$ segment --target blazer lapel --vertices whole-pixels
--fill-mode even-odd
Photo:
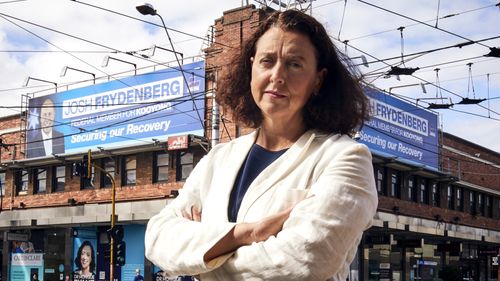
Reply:
[[[215,187],[210,193],[211,207],[206,210],[210,210],[209,216],[218,220],[223,217],[227,223],[228,219],[227,215],[230,195],[232,190],[238,173],[245,160],[248,153],[255,141],[257,134],[256,130],[248,135],[239,138],[233,142],[228,144],[232,146],[228,150],[227,157],[224,156],[222,165],[217,164],[218,169],[215,174],[213,187]]]
[[[316,136],[315,132],[310,130],[304,133],[284,154],[261,172],[249,187],[242,201],[238,215],[237,221],[243,220],[252,204],[263,194],[273,187],[274,184],[288,174],[288,171],[292,169],[303,159],[303,155],[306,153],[308,148]]]

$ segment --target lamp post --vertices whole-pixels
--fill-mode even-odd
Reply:
[[[361,56],[353,57],[348,58],[352,60],[359,58],[362,60],[362,65],[368,68],[369,66],[368,62],[366,58],[367,57],[363,55],[359,55]]]
[[[67,66],[64,66],[61,72],[60,77],[64,77],[66,74],[68,69],[69,69],[77,71],[88,74],[93,76],[93,83],[95,86],[96,75],[93,73],[82,70]]]
[[[177,55],[178,53],[175,49],[170,36],[168,30],[162,17],[157,12],[151,4],[147,3],[145,3],[136,6],[137,11],[144,15],[158,16],[162,23],[163,27],[165,31],[176,60],[178,64],[179,69],[183,77],[184,82],[193,103],[193,106],[197,114],[199,120],[204,131],[205,127],[203,121],[201,117],[190,88],[188,83],[183,69],[179,59]]]
[[[134,63],[123,60],[109,56],[108,54],[107,56],[105,56],[102,63],[102,67],[107,67],[110,59],[118,61],[125,63],[130,64],[134,66],[134,75],[137,75],[137,65]]]
[[[181,57],[182,65],[183,63],[183,53],[180,52],[176,52],[176,51],[161,47],[162,46],[153,45],[150,49],[150,54],[149,52],[148,57],[152,57],[154,55],[155,51],[157,48],[163,50],[171,52],[177,54],[179,54]]]
[[[30,80],[40,81],[41,82],[50,83],[55,85],[55,91],[57,94],[57,83],[55,82],[53,82],[41,79],[36,78],[29,76],[24,80],[23,87],[27,87],[29,83]]]

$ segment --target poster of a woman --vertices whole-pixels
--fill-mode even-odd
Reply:
[[[95,253],[94,248],[89,240],[85,240],[80,246],[78,250],[77,254],[75,258],[76,269],[73,273],[73,281],[95,281]]]

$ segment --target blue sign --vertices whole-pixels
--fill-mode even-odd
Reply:
[[[42,281],[44,280],[44,253],[11,253],[10,280],[15,281],[37,280]]]
[[[371,120],[365,122],[360,134],[360,142],[364,143],[374,152],[379,152],[396,157],[400,160],[408,160],[412,163],[425,166],[437,170],[438,168],[438,122],[437,115],[431,112],[404,101],[375,90],[366,88],[365,91],[370,101]]]
[[[49,156],[53,154],[80,153],[97,147],[110,148],[131,146],[141,142],[153,143],[152,139],[166,141],[169,136],[192,134],[203,135],[203,121],[205,102],[205,70],[204,61],[183,65],[184,76],[179,69],[166,69],[67,91],[55,94],[31,99],[29,103],[27,138],[27,158]]]

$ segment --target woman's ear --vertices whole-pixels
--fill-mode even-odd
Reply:
[[[314,92],[319,92],[321,88],[323,82],[327,74],[328,70],[325,68],[324,68],[317,72],[316,82]]]

